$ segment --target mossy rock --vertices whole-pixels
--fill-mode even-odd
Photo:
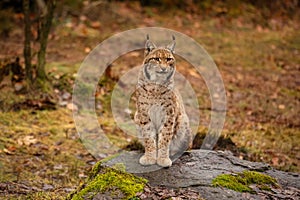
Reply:
[[[213,186],[217,187],[218,186],[225,187],[232,190],[240,192],[244,192],[255,193],[255,191],[249,186],[255,184],[259,189],[264,190],[271,190],[271,186],[272,187],[278,188],[279,186],[276,179],[270,176],[254,171],[247,171],[247,170],[240,173],[238,173],[234,175],[230,174],[222,174],[218,176],[214,179],[212,181]]]
[[[135,199],[137,193],[143,191],[144,187],[147,182],[147,180],[143,178],[125,172],[125,167],[120,163],[111,168],[109,167],[102,166],[102,162],[97,162],[99,163],[95,164],[88,179],[85,184],[81,185],[76,191],[67,196],[67,200],[74,200],[93,199],[97,195],[103,195],[119,199]]]

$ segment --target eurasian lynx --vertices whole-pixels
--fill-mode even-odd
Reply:
[[[175,45],[175,36],[171,44],[164,48],[160,47],[158,48],[150,41],[148,35],[147,37],[143,66],[140,71],[136,91],[137,102],[136,103],[135,123],[137,124],[139,133],[145,148],[145,153],[139,160],[140,164],[147,165],[157,164],[164,167],[172,166],[172,162],[170,157],[186,150],[191,143],[193,138],[189,125],[189,120],[186,114],[179,92],[175,90],[174,85],[175,63],[174,51]]]

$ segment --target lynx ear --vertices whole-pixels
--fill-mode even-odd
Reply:
[[[175,53],[175,45],[176,47],[175,37],[176,36],[172,35],[173,42],[172,40],[171,44],[169,44],[166,48],[172,52],[173,53]]]
[[[152,50],[153,52],[153,49],[157,48],[154,43],[153,43],[149,40],[149,36],[147,33],[147,38],[145,46],[145,50],[144,54],[145,58]]]

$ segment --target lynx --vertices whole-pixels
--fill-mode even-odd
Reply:
[[[176,43],[173,35],[173,41],[166,47],[157,47],[149,39],[149,35],[147,37],[145,48],[143,65],[139,73],[138,81],[136,89],[136,111],[134,119],[137,125],[139,134],[145,149],[144,155],[139,160],[140,165],[148,165],[157,164],[163,167],[168,167],[172,165],[170,157],[176,155],[185,151],[192,142],[192,135],[189,124],[189,120],[186,114],[179,92],[175,90],[174,82],[175,66],[176,63],[174,55],[174,51]]]

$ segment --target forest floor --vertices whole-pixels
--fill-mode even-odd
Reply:
[[[222,135],[216,149],[229,150],[242,159],[265,162],[277,169],[293,172],[300,172],[300,42],[299,20],[280,17],[265,19],[258,13],[249,10],[238,16],[229,16],[225,15],[205,17],[200,13],[193,10],[189,13],[176,9],[142,7],[136,2],[115,2],[102,6],[85,6],[79,14],[70,11],[56,22],[49,38],[49,45],[47,56],[47,70],[59,99],[56,109],[43,109],[43,103],[26,100],[26,94],[15,94],[8,82],[0,87],[0,165],[0,198],[15,199],[61,199],[85,180],[91,167],[97,160],[88,152],[78,136],[72,116],[72,89],[76,75],[81,63],[91,50],[97,46],[101,41],[118,32],[140,27],[153,26],[169,28],[185,34],[193,38],[202,45],[215,61],[223,78],[227,97],[227,115]],[[141,64],[143,57],[142,52],[138,51],[124,55],[113,63],[109,76],[97,91],[96,98],[101,105],[97,109],[100,124],[107,134],[123,146],[132,140],[116,127],[110,108],[110,97],[114,84],[123,73],[135,66]],[[202,139],[208,128],[210,117],[210,96],[203,79],[191,69],[187,63],[179,58],[177,65],[178,71],[185,75],[195,89],[200,107],[201,117],[198,135]],[[0,40],[0,59],[18,56],[22,57],[23,49],[22,21],[16,14],[13,19],[14,25],[8,36]]]

